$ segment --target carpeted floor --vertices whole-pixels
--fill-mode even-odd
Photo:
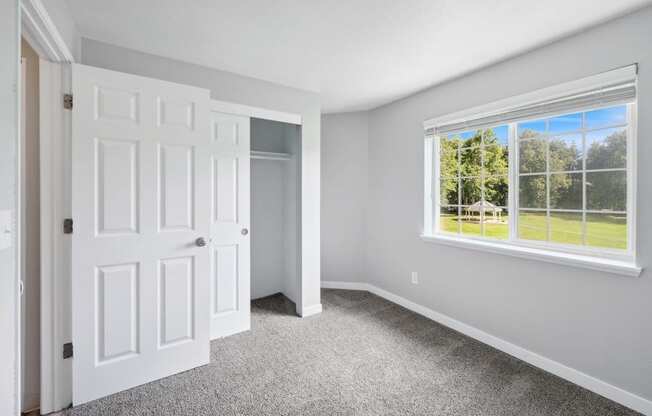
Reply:
[[[252,302],[252,331],[211,342],[211,364],[65,411],[64,415],[383,415],[633,415],[637,413],[538,369],[367,292],[336,290],[322,290],[324,312],[320,315],[303,319],[293,316],[294,305],[280,294]]]

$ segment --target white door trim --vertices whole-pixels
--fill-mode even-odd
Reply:
[[[291,124],[302,125],[302,116],[298,114],[279,111],[239,104],[216,100],[211,100],[211,111],[234,115],[238,115],[281,122]]]
[[[70,63],[75,61],[72,53],[66,44],[47,11],[40,0],[20,0],[21,26],[21,34],[41,57],[54,62]]]
[[[39,64],[40,74],[40,159],[41,205],[40,209],[41,233],[41,413],[47,413],[67,407],[72,402],[70,373],[71,367],[70,360],[62,360],[62,343],[70,341],[70,317],[66,317],[69,297],[65,292],[69,288],[69,241],[61,232],[61,220],[69,215],[69,190],[66,185],[70,181],[64,166],[66,147],[66,135],[69,131],[70,116],[64,112],[61,103],[61,93],[70,89],[65,68],[54,63],[73,63],[75,58],[48,13],[41,0],[20,0],[21,35],[37,53],[41,59]]]
[[[70,236],[62,233],[62,220],[71,216],[70,197],[70,168],[65,166],[70,159],[70,129],[71,113],[63,109],[62,100],[62,92],[70,90],[69,66],[54,63],[41,59],[39,68],[40,72],[40,179],[41,262],[41,412],[44,414],[65,408],[72,402],[71,379],[71,359],[64,360],[62,354],[63,343],[71,341],[70,288]]]

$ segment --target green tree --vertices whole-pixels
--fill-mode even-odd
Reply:
[[[501,145],[493,130],[493,129],[475,131],[473,135],[465,139],[458,135],[440,138],[441,148],[441,178],[457,178],[457,180],[442,179],[441,186],[441,202],[451,204],[459,200],[462,205],[470,205],[481,200],[484,186],[485,199],[497,205],[505,206],[507,202],[508,188],[507,182],[508,166],[508,151],[506,147]],[[458,199],[458,185],[461,190],[461,198]],[[486,180],[483,185],[482,181],[483,172]]]
[[[587,209],[602,210],[626,211],[626,197],[627,181],[625,171],[607,171],[603,172],[587,172]],[[608,136],[602,141],[594,141],[588,148],[586,161],[587,169],[614,169],[625,168],[627,155],[626,133],[623,129]]]

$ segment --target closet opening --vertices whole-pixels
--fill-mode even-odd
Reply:
[[[301,126],[270,120],[250,118],[251,151],[251,299],[256,301],[253,306],[264,309],[266,304],[263,298],[274,296],[285,296],[286,313],[296,315],[296,304],[299,298],[301,271],[300,267],[301,227]]]

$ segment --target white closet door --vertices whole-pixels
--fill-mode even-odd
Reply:
[[[208,240],[210,228],[210,149],[209,94],[206,90],[80,65],[73,65],[72,204],[74,227],[72,238],[73,400],[78,404],[199,366],[209,362],[209,290],[210,254],[208,245],[202,246],[200,238]]]
[[[211,289],[211,339],[222,337],[250,329],[250,240],[249,236],[250,212],[250,121],[248,117],[238,116],[212,112],[211,175]]]

